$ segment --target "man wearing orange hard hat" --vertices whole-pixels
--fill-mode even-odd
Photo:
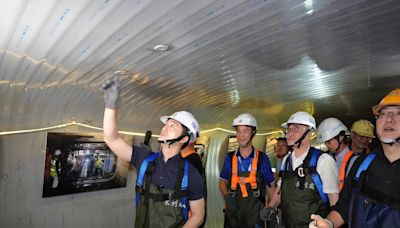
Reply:
[[[339,200],[333,209],[325,219],[318,215],[311,215],[312,221],[309,226],[312,227],[336,227],[340,226],[344,223],[348,223],[350,227],[400,227],[400,178],[398,178],[400,171],[400,89],[395,89],[383,98],[379,104],[372,107],[373,114],[376,118],[376,135],[382,145],[369,153],[361,156],[354,164],[345,182],[344,187],[340,194]]]

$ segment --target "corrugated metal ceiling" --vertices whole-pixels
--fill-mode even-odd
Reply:
[[[229,128],[234,117],[243,112],[251,112],[258,120],[261,131],[276,131],[292,112],[302,110],[314,113],[318,120],[330,116],[337,116],[349,124],[358,117],[371,118],[370,106],[378,101],[387,91],[400,86],[400,2],[387,0],[377,1],[345,1],[219,0],[167,0],[142,1],[138,0],[82,0],[78,1],[30,0],[1,1],[0,6],[0,109],[0,130],[9,130],[48,126],[74,120],[101,126],[103,109],[102,94],[97,88],[117,70],[127,71],[126,75],[121,76],[123,88],[122,98],[120,102],[120,128],[143,132],[148,129],[158,132],[161,124],[158,120],[159,116],[181,110],[187,110],[195,114],[204,129],[218,126]],[[156,44],[168,44],[171,48],[165,52],[157,52],[152,49]]]

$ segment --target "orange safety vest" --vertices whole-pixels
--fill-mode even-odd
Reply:
[[[250,183],[252,189],[257,189],[257,183],[256,179],[257,167],[259,152],[257,148],[255,151],[255,155],[252,161],[250,175],[247,177],[242,177],[238,176],[238,156],[235,155],[239,152],[237,151],[232,157],[232,170],[231,183],[231,187],[232,191],[237,189],[237,185],[239,184],[242,193],[242,197],[244,198],[248,197],[248,193],[246,187],[246,183]]]
[[[351,157],[352,157],[353,153],[352,151],[348,151],[348,152],[345,156],[342,162],[339,174],[339,181],[340,179],[339,186],[339,191],[341,191],[343,187],[346,175],[346,170],[347,164]]]
[[[183,148],[185,149],[181,150],[181,156],[184,158],[188,157],[189,155],[194,154],[197,152],[192,148],[186,147],[188,148]]]

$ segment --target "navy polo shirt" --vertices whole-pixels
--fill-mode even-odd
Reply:
[[[152,183],[162,188],[169,189],[175,189],[175,184],[177,180],[179,171],[179,167],[183,167],[181,165],[182,158],[183,159],[179,153],[165,162],[161,152],[154,162],[154,170],[152,178]],[[193,165],[189,163],[188,184],[188,200],[196,200],[200,199],[204,197],[203,190],[202,180],[200,175],[197,169]],[[146,147],[140,147],[133,145],[132,157],[130,162],[138,171],[142,163],[145,159],[148,156],[153,152]]]
[[[239,156],[238,157],[238,171],[243,171],[241,172],[249,171],[251,168],[252,159],[255,157],[254,148],[253,151],[247,158],[243,158],[240,154],[239,152],[235,154],[235,152],[232,152],[228,153],[225,159],[223,167],[220,174],[220,178],[227,180],[229,180],[231,176],[232,172],[232,156]],[[263,178],[263,184],[266,185],[271,186],[272,182],[274,181],[274,177],[272,171],[269,159],[267,155],[263,152],[259,150],[259,156],[261,156],[261,159],[262,163],[258,166],[262,174]]]

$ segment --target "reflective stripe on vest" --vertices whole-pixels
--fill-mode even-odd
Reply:
[[[248,177],[242,177],[238,176],[238,155],[237,157],[238,150],[232,157],[232,170],[231,183],[231,187],[232,191],[237,189],[237,185],[239,184],[242,193],[242,197],[244,198],[248,197],[248,193],[246,187],[246,183],[250,183],[252,189],[256,189],[257,187],[256,175],[257,171],[258,159],[259,153],[258,149],[256,149],[254,158],[252,160],[251,169],[250,173]]]
[[[156,153],[153,153],[146,157],[144,161],[143,161],[141,165],[138,173],[136,185],[136,189],[141,188],[143,187],[144,175],[150,162],[152,162],[159,156],[160,152]],[[186,159],[184,159],[184,174],[182,178],[181,187],[181,191],[186,191],[188,188],[188,181],[189,165],[189,161]],[[187,196],[183,196],[180,200],[183,206],[183,213],[185,221],[186,221],[190,218],[190,214],[188,201]],[[136,208],[138,207],[140,196],[140,192],[136,190]]]
[[[343,187],[345,178],[346,176],[346,169],[348,162],[354,153],[352,151],[348,151],[348,152],[345,156],[342,162],[339,174],[339,181],[340,179],[339,186],[339,191],[341,191]]]
[[[57,176],[57,172],[56,163],[58,161],[54,160],[51,160],[51,163],[50,176],[54,177]]]

